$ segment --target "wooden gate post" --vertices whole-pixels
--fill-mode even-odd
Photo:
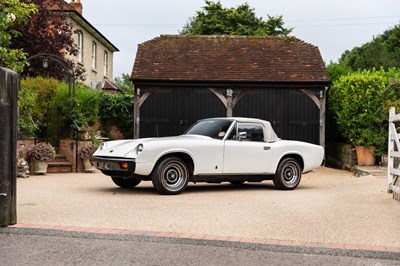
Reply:
[[[229,88],[226,91],[226,103],[227,113],[227,117],[232,117],[233,115],[233,90]]]
[[[140,128],[140,104],[139,106],[140,98],[140,88],[135,88],[134,91],[135,92],[134,99],[134,115],[133,120],[134,118],[133,125],[133,130],[134,134],[133,138],[136,139],[140,138],[139,137]]]
[[[4,68],[0,68],[0,124],[2,128],[0,131],[0,211],[0,226],[2,227],[14,224],[16,223],[16,176],[17,140],[17,94],[19,86],[19,75],[11,70]]]

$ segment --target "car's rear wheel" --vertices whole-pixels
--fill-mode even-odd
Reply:
[[[112,181],[118,186],[124,188],[132,188],[137,186],[141,181],[141,179],[137,178],[127,178],[115,177],[111,177]]]
[[[276,173],[273,179],[273,182],[275,186],[279,189],[286,190],[292,190],[296,188],[299,184],[301,179],[301,175],[302,171],[298,161],[292,158],[287,158],[283,160],[282,160],[279,165]]]
[[[160,194],[169,195],[175,195],[181,193],[186,187],[188,183],[190,175],[190,172],[187,166],[183,160],[177,157],[167,157],[158,162],[152,174],[152,182],[154,187]]]

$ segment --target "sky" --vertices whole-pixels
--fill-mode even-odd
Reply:
[[[282,16],[286,28],[293,28],[291,35],[317,46],[320,50],[323,60],[327,63],[338,60],[343,52],[370,41],[376,36],[400,23],[400,0],[281,0],[219,0],[224,7],[236,7],[247,2],[257,15],[267,20],[267,16]],[[190,18],[196,15],[196,11],[200,11],[206,5],[204,0],[81,0],[83,7],[83,16],[121,51],[114,53],[114,77],[118,77],[125,73],[131,74],[138,45],[139,44],[164,34],[178,34]]]

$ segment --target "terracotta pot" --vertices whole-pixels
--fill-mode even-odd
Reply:
[[[42,174],[47,173],[48,161],[46,160],[34,160],[33,163],[34,173],[37,174]]]
[[[357,159],[358,165],[363,166],[374,166],[375,164],[375,157],[374,153],[376,149],[376,147],[374,146],[367,147],[363,146],[357,146],[356,149]]]

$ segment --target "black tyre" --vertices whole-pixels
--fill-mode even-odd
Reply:
[[[137,186],[141,181],[141,179],[137,178],[127,178],[115,177],[111,177],[112,181],[118,186],[124,188],[132,188]]]
[[[292,158],[287,158],[283,160],[282,160],[279,165],[276,173],[273,179],[273,182],[275,186],[279,189],[286,190],[292,190],[296,188],[299,184],[301,179],[302,170],[297,160],[296,160]]]
[[[237,181],[228,181],[233,185],[240,186],[244,184],[245,181],[235,180]]]
[[[160,194],[169,195],[174,195],[178,194],[183,191],[186,187],[188,183],[190,175],[190,172],[187,166],[183,160],[177,157],[168,157],[158,162],[152,174],[152,182],[154,187]]]

